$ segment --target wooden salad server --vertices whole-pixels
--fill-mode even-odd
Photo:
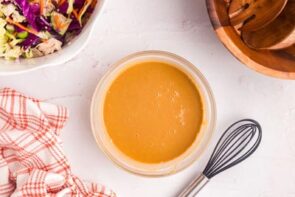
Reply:
[[[295,44],[289,47],[284,49],[284,53],[285,52],[287,56],[293,58],[291,57],[295,58]]]
[[[256,31],[242,31],[241,36],[244,41],[249,47],[257,49],[281,49],[286,48],[292,46],[295,42],[295,0],[289,0],[285,7],[279,16],[274,20],[266,26]]]
[[[229,5],[228,10],[231,24],[234,26],[239,26],[239,29],[243,31],[254,31],[259,29],[269,24],[282,12],[288,1],[289,0],[230,0],[232,1],[227,0]]]

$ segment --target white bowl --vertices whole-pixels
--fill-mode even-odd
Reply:
[[[103,9],[105,5],[106,0],[99,0],[94,11],[92,15],[84,27],[81,33],[69,43],[65,46],[59,51],[50,55],[45,56],[36,58],[26,59],[22,59],[14,61],[10,61],[0,58],[0,75],[6,75],[23,73],[41,68],[58,65],[62,64],[68,61],[77,55],[85,47],[89,40],[91,36],[95,26],[97,20]]]

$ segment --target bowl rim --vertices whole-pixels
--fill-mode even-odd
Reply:
[[[180,172],[198,160],[207,149],[212,137],[215,132],[217,111],[214,96],[208,82],[201,72],[191,63],[187,60],[175,54],[163,51],[150,50],[152,51],[143,51],[132,54],[118,61],[110,67],[100,80],[94,92],[91,103],[90,117],[92,133],[97,145],[107,158],[113,162],[118,167],[132,174],[149,177],[159,177],[171,175]],[[185,65],[191,68],[191,75],[195,75],[196,79],[195,83],[202,83],[196,86],[202,86],[201,94],[202,94],[204,106],[208,107],[206,114],[202,124],[200,136],[195,141],[189,149],[178,157],[170,161],[159,164],[145,164],[140,162],[136,162],[142,164],[141,166],[149,167],[148,169],[138,168],[135,167],[134,160],[129,158],[134,164],[128,164],[126,154],[124,158],[116,158],[114,152],[110,151],[103,141],[105,138],[101,138],[101,133],[107,133],[107,132],[103,122],[98,114],[98,105],[103,105],[103,101],[98,104],[97,100],[105,98],[98,94],[107,90],[102,88],[103,84],[107,79],[111,77],[110,84],[115,78],[109,75],[116,73],[122,73],[117,70],[121,68],[123,71],[130,66],[139,61],[135,59],[143,57],[146,55],[158,55],[167,57],[178,60],[183,61]],[[160,169],[161,165],[165,166],[161,169]],[[157,59],[149,59],[153,61]],[[179,65],[177,66],[181,67],[184,65]],[[110,140],[110,136],[106,139]],[[125,155],[123,153],[119,155]]]
[[[100,0],[100,3],[95,6],[99,6],[98,10],[90,16],[94,17],[91,22],[92,23],[87,23],[88,27],[87,29],[82,29],[86,31],[83,32],[85,34],[86,38],[82,45],[76,50],[71,54],[64,57],[61,61],[55,62],[51,62],[44,64],[34,66],[27,68],[21,69],[14,71],[0,71],[0,76],[7,76],[23,74],[33,71],[41,69],[48,67],[51,67],[58,66],[65,63],[69,61],[78,55],[86,46],[89,42],[91,38],[93,35],[94,30],[97,24],[97,22],[104,10],[108,1],[109,0]],[[81,34],[77,36],[77,37],[81,36]],[[67,46],[70,47],[70,46],[71,45]],[[61,51],[63,50],[62,48]],[[59,52],[54,52],[57,53]]]
[[[221,24],[221,20],[216,11],[215,0],[206,0],[207,13],[208,13],[210,20],[211,23],[218,38],[222,43],[235,58],[248,67],[257,72],[266,76],[269,76],[282,79],[286,79],[290,80],[295,79],[295,72],[290,72],[277,70],[269,67],[264,66],[264,65],[257,62],[247,56],[233,43],[232,39],[228,37],[226,32],[224,29],[225,27],[221,25],[217,29],[215,26],[214,21],[217,20],[219,24]]]

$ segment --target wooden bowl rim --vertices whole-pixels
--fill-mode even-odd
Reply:
[[[270,76],[283,79],[295,79],[295,72],[291,72],[281,71],[271,68],[265,66],[255,61],[243,53],[243,51],[237,46],[234,43],[231,37],[227,36],[228,35],[225,30],[225,26],[221,26],[214,30],[216,34],[219,39],[235,58],[248,67],[256,71],[257,72]],[[216,12],[215,6],[214,4],[214,0],[206,0],[207,11],[212,25],[213,25],[214,19],[219,21],[218,22],[221,24],[220,18]],[[210,12],[209,8],[211,8],[214,13]],[[213,6],[209,7],[211,3]],[[217,15],[212,15],[215,14]],[[231,43],[233,44],[228,44]]]

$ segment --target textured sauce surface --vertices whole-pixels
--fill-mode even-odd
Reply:
[[[124,154],[135,160],[146,163],[157,163],[171,160],[179,156],[187,150],[195,140],[197,136],[201,126],[203,118],[203,107],[201,97],[199,91],[187,75],[178,69],[166,63],[156,62],[143,62],[135,65],[122,72],[113,82],[107,92],[104,105],[104,120],[107,131],[113,142]]]

